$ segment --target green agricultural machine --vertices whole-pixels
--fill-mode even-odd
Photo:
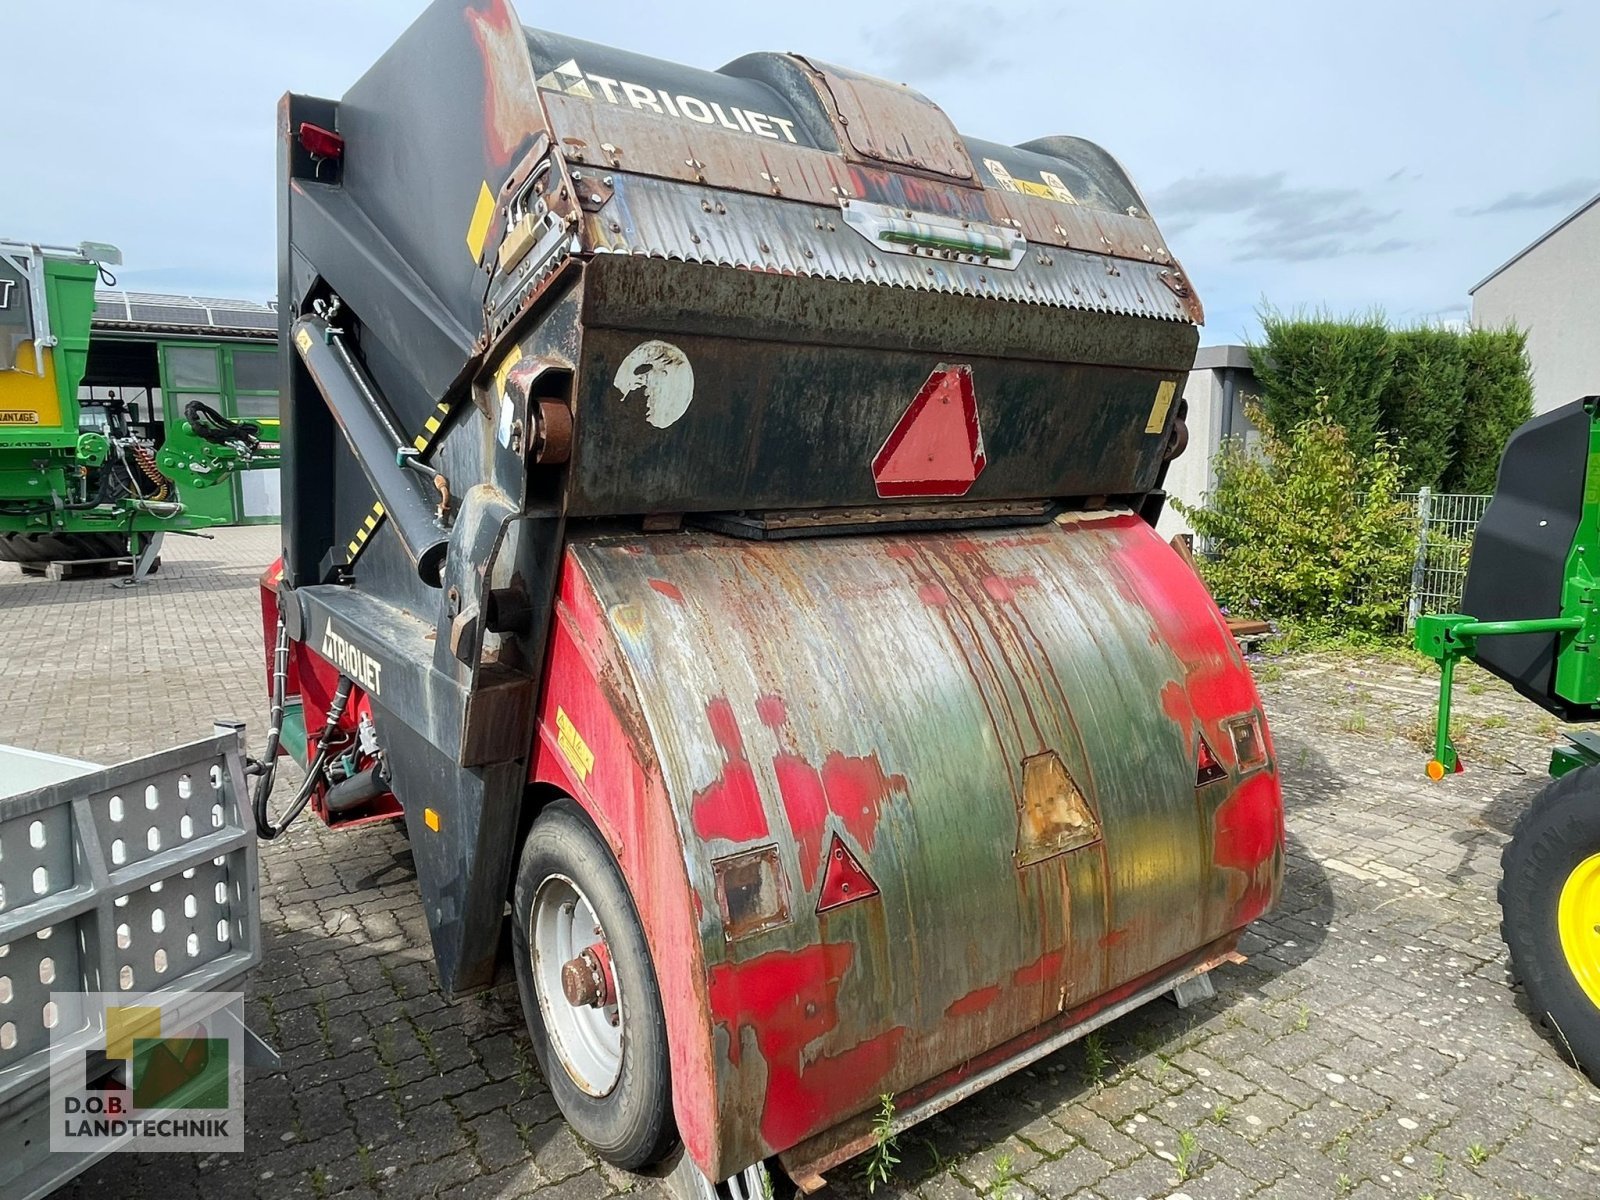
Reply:
[[[159,438],[137,428],[120,396],[89,402],[79,397],[89,359],[97,283],[104,269],[122,261],[115,247],[91,242],[67,248],[0,240],[0,561],[18,562],[26,572],[42,573],[75,563],[131,560],[135,581],[156,568],[163,534],[192,531],[230,519],[202,497],[241,470],[277,467],[277,420],[231,418],[201,396],[185,397],[180,419],[163,422]]]
[[[1426,769],[1435,781],[1463,768],[1449,734],[1451,693],[1456,662],[1468,658],[1511,684],[1518,692],[1567,723],[1600,720],[1600,396],[1590,396],[1533,419],[1512,435],[1502,458],[1495,493],[1475,536],[1462,601],[1463,613],[1421,616],[1414,631],[1417,648],[1440,663],[1441,679],[1434,755]],[[1600,734],[1577,730],[1551,752],[1550,780],[1522,815],[1505,850],[1499,895],[1514,974],[1525,984],[1531,1008],[1576,1065],[1600,1082]]]

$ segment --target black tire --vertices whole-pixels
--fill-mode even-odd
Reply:
[[[657,981],[638,915],[620,870],[597,830],[574,802],[564,799],[549,804],[534,822],[523,845],[515,885],[513,905],[513,953],[521,1002],[536,1056],[556,1102],[571,1128],[611,1164],[632,1171],[660,1163],[677,1142],[671,1103],[670,1070],[664,1012]],[[564,876],[583,891],[603,929],[622,998],[623,1044],[620,1076],[607,1095],[595,1097],[578,1086],[551,1044],[535,983],[530,939],[534,899],[540,885],[553,876]],[[558,994],[553,1003],[566,1003]]]
[[[1510,952],[1513,975],[1524,984],[1534,1016],[1543,1023],[1565,1055],[1594,1080],[1600,1083],[1600,1009],[1579,983],[1564,951],[1557,922],[1562,889],[1576,867],[1600,852],[1600,768],[1590,766],[1571,771],[1546,785],[1519,819],[1502,854],[1503,876],[1498,892],[1503,916],[1501,932]]]
[[[0,561],[23,563],[46,563],[52,561],[80,561],[90,559],[124,557],[128,555],[128,540],[124,535],[73,533],[52,534],[42,533],[0,533]]]

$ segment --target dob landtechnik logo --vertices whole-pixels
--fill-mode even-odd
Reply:
[[[52,993],[64,1017],[51,1030],[51,1148],[54,1152],[97,1153],[112,1149],[197,1152],[243,1150],[242,993],[195,992],[134,999],[125,993]]]

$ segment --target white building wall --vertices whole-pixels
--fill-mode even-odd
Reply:
[[[1253,391],[1254,377],[1250,370],[1248,352],[1244,346],[1201,347],[1185,383],[1183,397],[1188,404],[1187,421],[1189,441],[1186,451],[1170,465],[1164,485],[1169,498],[1157,525],[1158,532],[1167,539],[1179,534],[1193,534],[1193,528],[1172,502],[1173,497],[1191,506],[1200,506],[1215,483],[1215,459],[1226,437],[1242,437],[1250,445],[1260,436],[1245,414],[1244,401]]]
[[[1600,310],[1600,201],[1598,197],[1477,287],[1472,294],[1472,325],[1481,328],[1498,328],[1509,322],[1527,330],[1536,412],[1545,412],[1586,395],[1600,393],[1600,336],[1596,336]]]

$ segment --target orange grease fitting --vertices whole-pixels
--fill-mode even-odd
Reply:
[[[906,1030],[897,1027],[831,1056],[812,1057],[806,1051],[838,1026],[837,999],[855,952],[853,945],[841,943],[775,951],[742,964],[725,963],[711,969],[709,997],[714,1020],[728,1031],[729,1057],[736,1068],[742,1058],[744,1030],[749,1030],[766,1065],[768,1076],[761,1137],[771,1147],[787,1147],[870,1103],[895,1062]]]

